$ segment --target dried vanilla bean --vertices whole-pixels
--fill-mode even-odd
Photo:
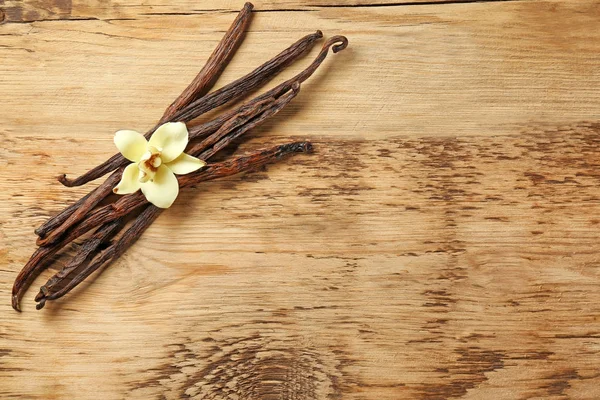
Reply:
[[[154,221],[160,214],[163,209],[150,205],[144,210],[127,230],[122,237],[112,244],[96,259],[86,266],[82,262],[83,269],[56,292],[51,292],[45,284],[40,290],[35,300],[37,302],[36,309],[41,310],[45,305],[47,300],[55,300],[65,295],[100,267],[111,262],[118,257],[141,236],[141,235]],[[63,280],[55,275],[56,279],[53,283],[51,287],[55,286]]]
[[[71,214],[67,216],[61,224],[50,231],[43,237],[38,237],[35,243],[39,246],[43,246],[54,242],[69,228],[81,220],[84,216],[107,196],[112,193],[114,186],[118,184],[124,168],[119,168],[96,189],[91,192],[91,195],[76,208],[75,208]],[[55,221],[59,221],[58,217]]]
[[[181,121],[188,122],[213,109],[225,104],[230,101],[243,96],[261,86],[311,48],[315,41],[323,37],[321,30],[306,36],[295,43],[287,49],[283,51],[274,58],[260,66],[250,73],[239,79],[204,97],[193,102],[175,114],[172,119],[176,121]]]
[[[252,3],[247,2],[234,21],[197,76],[184,91],[167,109],[163,117],[159,122],[158,125],[168,121],[170,117],[193,101],[207,94],[214,84],[243,40],[246,29],[251,19]]]
[[[48,280],[36,297],[38,309],[44,307],[46,301],[62,297],[95,271],[108,265],[123,253],[164,210],[148,203],[141,192],[126,195],[105,206],[97,207],[100,202],[106,199],[120,179],[127,161],[119,154],[76,179],[58,178],[66,186],[76,186],[97,178],[109,172],[114,171],[101,185],[36,229],[39,247],[18,275],[13,287],[12,300],[13,308],[19,310],[19,301],[28,285],[52,260],[56,253],[79,237],[94,229],[94,233],[84,240],[77,253],[63,269]],[[315,72],[332,48],[334,53],[347,48],[348,40],[342,36],[334,36],[326,42],[313,62],[303,71],[279,85],[206,123],[195,125],[189,122],[208,111],[244,96],[263,84],[307,51],[322,35],[320,31],[305,37],[249,74],[212,93],[207,94],[240,43],[250,19],[252,5],[248,2],[242,10],[201,71],[179,97],[167,108],[160,121],[182,121],[188,123],[190,140],[187,153],[207,160],[236,139],[278,112],[296,96],[302,83]],[[244,157],[209,165],[197,172],[177,177],[180,187],[192,186],[200,182],[239,173],[275,161],[287,154],[300,151],[311,151],[310,143],[302,142],[279,146]],[[123,228],[122,220],[139,212],[129,228]],[[145,135],[148,139],[159,124]]]
[[[91,237],[84,242],[75,256],[71,259],[69,263],[50,279],[48,281],[41,289],[42,297],[39,293],[34,300],[38,302],[43,299],[43,294],[47,294],[54,286],[58,284],[81,266],[91,259],[102,245],[106,244],[118,231],[122,222],[119,218],[116,220],[104,225]]]
[[[64,209],[59,213],[53,217],[49,219],[37,228],[34,230],[35,234],[42,238],[50,231],[61,225],[73,212],[91,196],[99,189],[96,188],[74,203]]]
[[[41,271],[45,269],[48,263],[52,261],[52,257],[62,248],[77,238],[72,236],[67,236],[61,242],[51,246],[42,246],[37,249],[23,268],[15,280],[12,290],[12,294],[11,298],[12,306],[15,310],[20,311],[19,302],[23,294],[33,279],[38,276]],[[88,239],[89,245],[82,247],[81,251],[94,251],[114,234],[119,225],[118,221],[111,221],[110,223],[103,226]]]
[[[210,159],[212,156],[248,131],[264,122],[267,119],[276,114],[288,104],[296,96],[300,89],[300,85],[297,82],[292,88],[292,91],[282,96],[269,108],[255,118],[250,120],[245,124],[239,126],[235,129],[223,134],[219,137],[218,132],[196,147],[195,145],[190,151],[193,154],[199,154],[198,158],[205,160]],[[209,143],[213,146],[203,151],[203,147],[208,147]],[[212,144],[212,139],[214,135],[215,139],[216,143]]]

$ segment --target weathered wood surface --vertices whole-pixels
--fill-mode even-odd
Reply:
[[[0,2],[4,23],[0,25],[0,183],[0,398],[57,399],[72,398],[327,399],[598,399],[600,394],[600,8],[597,1],[523,1],[390,5],[345,1],[338,7],[325,1],[258,2],[248,36],[218,85],[242,75],[304,34],[317,29],[350,37],[350,48],[331,57],[289,108],[265,126],[240,151],[295,137],[313,139],[317,152],[258,172],[188,190],[117,263],[72,294],[36,313],[31,289],[25,297],[21,315],[10,309],[10,289],[14,278],[35,248],[33,229],[64,204],[87,192],[88,188],[63,189],[53,178],[61,172],[81,173],[114,152],[111,133],[120,128],[147,129],[199,69],[242,4],[235,2],[134,2],[6,1]],[[307,64],[308,58],[285,71],[286,78]]]

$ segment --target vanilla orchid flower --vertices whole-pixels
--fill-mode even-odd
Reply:
[[[112,192],[122,195],[132,193],[140,189],[148,201],[158,207],[163,208],[170,207],[178,195],[179,189],[178,181],[174,174],[182,175],[195,171],[206,165],[204,161],[184,153],[183,152],[188,143],[189,137],[186,125],[181,122],[169,122],[158,127],[148,142],[141,133],[130,130],[119,130],[114,137],[114,142],[121,154],[133,163],[127,166],[123,172],[121,180]]]

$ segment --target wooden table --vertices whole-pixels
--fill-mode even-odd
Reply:
[[[33,229],[63,206],[90,190],[86,187],[66,189],[54,180],[59,173],[80,174],[115,152],[112,136],[117,129],[147,129],[197,72],[243,4],[235,1],[116,1],[2,0],[0,4],[0,183],[0,396],[4,398],[53,399],[400,399],[599,399],[600,387],[600,6],[597,1],[457,1],[365,2],[361,0],[255,1],[256,13],[244,43],[216,86],[222,85],[246,73],[300,37],[315,30],[348,36],[350,47],[329,58],[286,111],[256,131],[240,153],[293,138],[313,140],[316,154],[299,156],[260,172],[205,184],[181,197],[119,261],[71,294],[36,313],[33,304],[36,290],[62,261],[38,278],[23,300],[23,313],[10,309],[10,289],[15,276],[36,247]],[[305,67],[317,49],[276,78],[276,83]]]

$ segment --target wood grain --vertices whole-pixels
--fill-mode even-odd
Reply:
[[[231,0],[217,0],[200,2],[191,0],[185,0],[174,2],[166,0],[155,0],[150,4],[132,0],[90,0],[83,2],[74,2],[70,0],[1,0],[7,21],[23,23],[52,20],[122,20],[143,18],[149,16],[210,14],[220,13],[239,12],[240,2]],[[254,13],[283,11],[292,12],[317,12],[324,8],[389,7],[417,5],[458,4],[485,1],[493,2],[506,0],[403,0],[399,1],[381,0],[268,0],[252,2],[257,6]]]
[[[21,315],[10,309],[11,282],[35,248],[33,229],[59,208],[86,192],[87,188],[64,189],[53,178],[60,173],[79,174],[114,152],[111,133],[122,128],[145,130],[200,69],[241,5],[233,2],[83,2],[33,1],[0,3],[5,16],[0,29],[0,141],[0,299],[0,397],[42,399],[84,398],[315,399],[595,399],[600,397],[600,45],[600,5],[595,1],[525,1],[387,5],[345,2],[341,5],[291,1],[260,3],[244,43],[216,86],[241,76],[301,36],[316,29],[349,36],[350,48],[329,58],[292,104],[236,151],[240,153],[291,138],[311,139],[317,151],[253,173],[183,191],[179,199],[116,264],[76,291],[37,313],[33,306],[34,289],[25,296]],[[306,58],[273,82],[280,82],[309,63]],[[35,281],[42,284],[52,270]]]

